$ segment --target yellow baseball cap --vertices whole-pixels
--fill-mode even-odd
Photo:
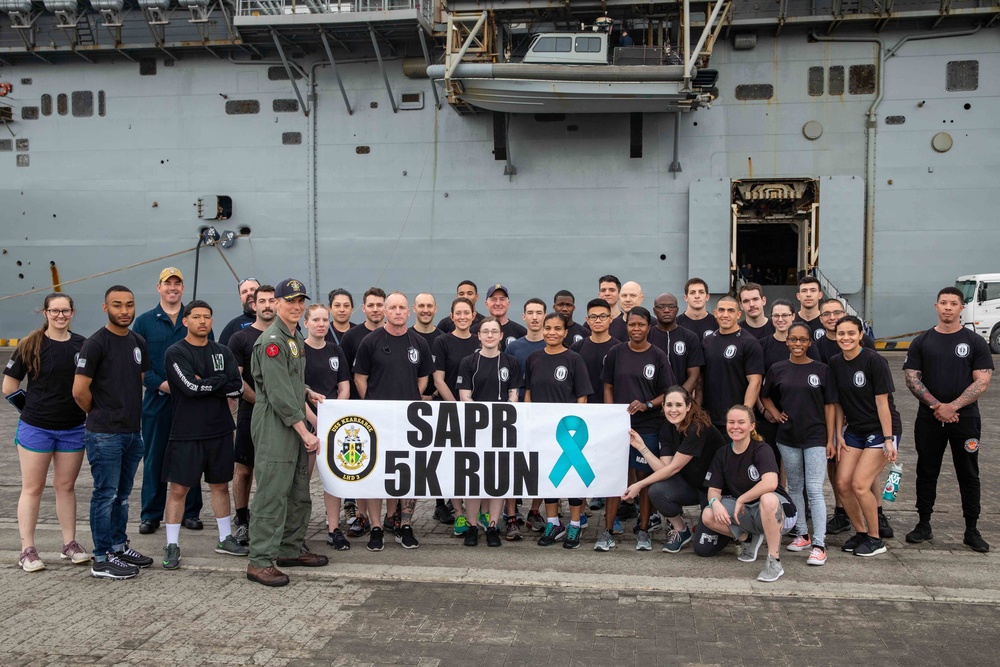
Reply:
[[[159,275],[159,282],[163,282],[171,277],[176,277],[182,281],[183,283],[184,279],[180,270],[174,267],[168,267],[163,269]]]

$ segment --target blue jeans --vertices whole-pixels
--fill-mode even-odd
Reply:
[[[90,524],[95,547],[93,552],[96,557],[103,558],[108,552],[124,551],[127,541],[126,529],[128,521],[129,499],[137,469],[143,455],[143,442],[140,432],[119,434],[85,431],[85,447],[93,478],[94,486],[90,509]]]
[[[825,546],[827,512],[823,490],[827,468],[826,447],[820,446],[802,449],[777,443],[785,468],[789,495],[798,508],[796,530],[799,535],[808,535],[804,497],[808,496],[810,513],[812,520],[812,540],[814,544]]]

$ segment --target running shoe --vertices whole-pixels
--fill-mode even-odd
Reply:
[[[855,556],[868,557],[885,553],[887,549],[882,539],[869,536],[866,536],[865,540],[854,548],[853,552]]]
[[[566,527],[559,523],[546,522],[545,529],[543,534],[539,539],[537,543],[540,546],[550,546],[566,535]]]
[[[433,516],[434,519],[445,525],[451,525],[455,523],[456,519],[449,506],[446,503],[445,505],[436,506]]]
[[[861,544],[866,540],[868,536],[867,533],[857,533],[847,540],[841,547],[843,552],[852,552]]]
[[[906,534],[905,539],[906,543],[918,544],[933,539],[933,535],[931,526],[929,522],[919,521],[913,530]]]
[[[344,522],[348,529],[352,526],[357,519],[358,515],[358,511],[356,503],[349,503],[345,501],[344,508]]]
[[[587,513],[581,513],[580,523],[581,523],[580,527],[581,531],[587,527],[588,523],[588,518],[586,514]]]
[[[136,577],[139,573],[139,567],[127,563],[120,559],[115,553],[109,552],[106,556],[105,560],[99,561],[95,560],[92,564],[91,569],[91,576],[98,578],[106,578],[120,580]]]
[[[594,550],[599,551],[607,552],[617,547],[616,542],[610,530],[604,530],[595,543]]]
[[[990,547],[988,543],[984,540],[977,528],[967,528],[964,535],[963,543],[968,546],[973,550],[977,552],[984,553],[988,552]]]
[[[234,530],[233,535],[241,546],[249,546],[249,526],[245,524],[234,524]]]
[[[757,558],[759,549],[764,540],[764,535],[750,533],[746,542],[737,542],[736,547],[738,560],[742,562],[754,562]]]
[[[613,522],[613,524],[611,532],[615,535],[623,535],[624,531],[621,521],[616,517]]]
[[[453,537],[463,537],[469,529],[470,527],[469,523],[464,515],[455,516],[454,522]]]
[[[464,535],[463,545],[467,547],[474,547],[478,545],[478,535],[479,531],[478,526],[469,526]]]
[[[499,528],[496,526],[491,526],[486,529],[486,539],[488,547],[500,547],[502,544]]]
[[[541,515],[539,511],[533,510],[528,513],[526,520],[526,524],[529,529],[534,532],[540,532],[546,529],[547,522]]]
[[[650,516],[647,529],[649,533],[660,529],[662,526],[662,518],[658,513],[654,513]],[[640,520],[637,520],[633,528],[633,534],[637,534],[641,529],[641,524]]]
[[[369,551],[378,552],[384,550],[384,530],[380,527],[373,527],[370,531],[369,540],[367,544],[367,548]]]
[[[478,517],[478,524],[480,528],[484,531],[489,527],[490,521],[490,517],[489,513],[479,512]]]
[[[180,564],[180,549],[178,544],[174,543],[168,544],[164,547],[164,556],[162,560],[162,568],[170,570],[178,569]]]
[[[757,578],[758,581],[767,582],[774,582],[784,574],[783,568],[779,560],[768,554],[764,567]]]
[[[635,549],[638,551],[652,551],[652,543],[649,532],[646,530],[639,530],[637,537],[637,541]]]
[[[408,524],[401,526],[395,537],[395,541],[406,549],[414,549],[419,547],[419,541],[415,538],[412,527]]]
[[[829,535],[837,534],[849,530],[852,526],[850,521],[845,511],[841,508],[835,508],[835,513],[828,519],[826,533]]]
[[[327,544],[336,550],[341,551],[349,550],[351,546],[344,534],[339,528],[335,528],[333,532],[328,533]]]
[[[372,530],[371,523],[364,514],[358,514],[355,520],[348,530],[348,536],[356,538],[360,537]]]
[[[70,560],[75,564],[82,564],[89,563],[91,559],[89,555],[77,541],[73,540],[62,547],[61,558]]]
[[[635,518],[639,515],[634,503],[628,502],[621,502],[617,512],[617,518],[624,521],[630,519]]]
[[[894,531],[891,525],[890,525],[888,517],[880,511],[878,513],[878,525],[880,538],[890,539],[894,537]]]
[[[19,557],[18,565],[26,572],[33,572],[42,570],[46,567],[39,555],[35,546],[29,546],[22,551]]]
[[[581,528],[571,525],[566,530],[563,547],[567,549],[577,549],[580,545],[580,538]]]
[[[797,535],[794,539],[786,548],[789,551],[796,552],[800,552],[810,548],[811,544],[811,540],[808,534],[804,535]]]
[[[145,568],[150,567],[153,563],[153,558],[146,556],[131,548],[129,542],[126,542],[124,550],[116,553],[117,558],[124,562],[139,568]]]
[[[827,560],[827,553],[825,547],[818,545],[813,545],[806,563],[813,566],[821,566],[825,564]]]
[[[394,513],[391,515],[385,515],[383,522],[383,529],[390,531],[394,534],[398,534],[400,527],[400,517],[398,513]]]
[[[588,508],[593,511],[602,510],[605,506],[605,498],[592,498],[588,500]]]
[[[505,539],[509,541],[522,541],[522,536],[516,517],[507,517],[506,524]]]
[[[693,537],[691,530],[686,525],[682,531],[678,531],[671,529],[668,533],[662,551],[669,553],[678,553],[682,547],[691,541]]]
[[[215,549],[216,553],[234,556],[239,556],[244,557],[249,555],[249,548],[240,545],[233,535],[229,535],[225,539],[218,543]]]

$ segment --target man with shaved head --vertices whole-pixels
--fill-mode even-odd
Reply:
[[[644,298],[641,286],[636,281],[626,281],[621,287],[619,294],[619,304],[621,311],[621,316],[613,318],[609,330],[610,334],[615,338],[622,341],[628,341],[629,338],[626,325],[629,312],[634,308],[642,305]]]
[[[434,371],[430,348],[420,335],[407,329],[406,324],[409,314],[409,304],[405,294],[394,292],[385,299],[385,323],[381,330],[368,335],[361,343],[354,364],[355,383],[361,399],[418,401],[425,392],[430,377]],[[408,550],[419,546],[410,524],[416,502],[414,498],[402,499],[398,528],[393,526],[396,541]],[[382,498],[362,501],[367,507],[367,513],[372,524],[370,537],[367,547],[370,551],[381,551],[384,547],[384,535],[381,518]]]
[[[649,334],[648,339],[650,343],[666,351],[676,381],[693,395],[700,379],[704,358],[701,338],[694,332],[678,325],[676,320],[679,313],[679,301],[672,293],[662,293],[654,299],[653,314],[656,321]]]

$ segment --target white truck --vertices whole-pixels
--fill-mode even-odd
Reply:
[[[987,340],[993,353],[1000,354],[1000,272],[962,276],[957,279],[955,286],[963,292],[965,305],[961,315],[961,324],[971,329]]]

